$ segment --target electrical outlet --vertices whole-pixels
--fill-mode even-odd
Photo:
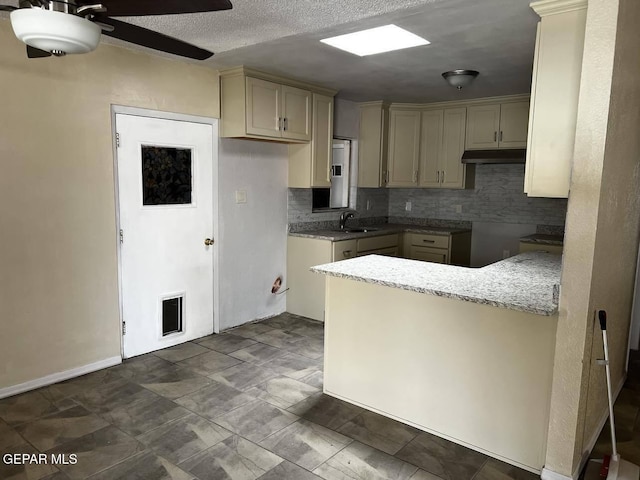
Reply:
[[[409,200],[408,203],[407,201],[405,205],[405,209],[408,213],[409,212],[412,210],[412,204]]]
[[[456,213],[461,214],[462,212],[462,205],[461,205],[457,204],[459,205],[455,205],[455,211]]]
[[[247,203],[247,192],[244,190],[237,190],[235,193],[236,204],[243,204]]]
[[[373,203],[369,198],[366,203],[366,210],[371,210],[373,208],[373,204],[371,203]]]
[[[503,259],[509,258],[510,256],[510,250],[505,250],[507,249],[503,250]]]

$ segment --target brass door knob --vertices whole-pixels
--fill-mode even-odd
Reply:
[[[205,246],[210,246],[214,245],[215,241],[213,239],[207,238],[204,242]]]

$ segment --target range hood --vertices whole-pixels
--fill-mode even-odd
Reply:
[[[526,159],[526,149],[496,149],[494,150],[469,150],[465,151],[462,157],[462,164],[524,164]]]

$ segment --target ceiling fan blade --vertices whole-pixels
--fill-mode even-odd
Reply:
[[[28,58],[43,58],[52,56],[52,54],[51,53],[34,47],[27,45],[26,48]]]
[[[0,5],[0,11],[9,11],[9,12],[17,9],[18,8],[8,5]]]
[[[96,15],[93,19],[97,24],[101,25],[105,24],[113,27],[113,31],[103,30],[102,34],[132,43],[168,53],[198,60],[204,60],[213,56],[213,53],[182,41],[148,29],[103,16]]]
[[[161,1],[155,0],[102,0],[99,2],[106,7],[108,16],[133,16],[160,15],[194,13],[216,11],[232,9],[232,4],[230,0],[165,0]],[[93,0],[81,0],[79,4],[88,4],[93,2]]]

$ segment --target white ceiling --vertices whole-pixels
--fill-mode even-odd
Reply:
[[[530,88],[537,17],[529,7],[529,0],[233,0],[233,10],[200,14],[125,18],[121,19],[183,40],[215,52],[215,56],[203,63],[216,68],[244,65],[324,85],[339,90],[339,97],[357,101],[378,100],[383,99],[398,102],[429,102],[529,92]],[[320,43],[319,39],[382,25],[393,23],[429,40],[431,45],[365,57],[358,57]],[[458,68],[479,70],[481,74],[469,88],[460,91],[448,86],[441,76],[442,72]],[[112,43],[136,47],[108,39]],[[15,5],[15,0],[0,2]]]

